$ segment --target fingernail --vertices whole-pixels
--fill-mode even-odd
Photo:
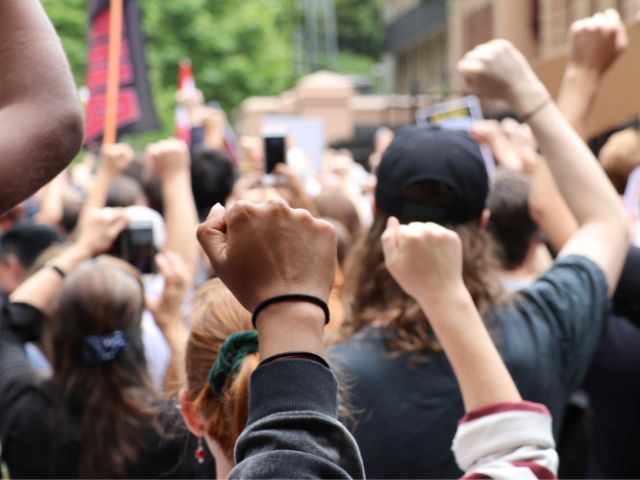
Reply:
[[[212,208],[210,213],[217,213],[224,210],[224,208],[220,203],[216,203]]]

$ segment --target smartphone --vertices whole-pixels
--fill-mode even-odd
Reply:
[[[265,158],[265,174],[272,174],[277,164],[286,162],[286,138],[283,136],[264,136]]]
[[[126,261],[135,267],[143,274],[154,273],[154,261],[156,250],[153,240],[153,230],[151,222],[140,221],[138,222],[132,222],[127,229],[122,232],[115,241],[109,253],[114,256]]]

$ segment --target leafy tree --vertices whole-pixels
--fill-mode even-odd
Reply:
[[[381,54],[384,37],[384,30],[381,19],[381,0],[334,0],[336,10],[339,48],[353,53],[360,54],[377,62]]]
[[[293,84],[292,24],[286,15],[291,1],[269,0],[194,0],[164,1],[142,0],[138,2],[143,13],[143,27],[146,37],[146,52],[150,79],[163,131],[157,136],[170,134],[173,129],[174,98],[180,58],[191,58],[198,87],[202,89],[207,99],[216,100],[228,111],[237,106],[247,95],[276,95]],[[68,56],[78,85],[83,85],[86,66],[86,49],[87,15],[85,0],[43,0],[43,4],[59,33]]]

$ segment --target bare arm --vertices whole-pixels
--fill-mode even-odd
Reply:
[[[558,99],[558,106],[567,119],[581,137],[586,140],[589,133],[589,124],[591,115],[604,75],[628,46],[628,40],[625,27],[617,11],[610,9],[602,13],[598,13],[591,17],[574,22],[570,29],[569,36],[569,54],[567,67],[564,74]]]
[[[604,76],[613,63],[625,50],[628,42],[625,27],[616,10],[607,10],[604,14],[600,13],[588,18],[577,21],[572,25],[569,34],[569,60],[564,75],[558,99],[558,108],[584,141],[588,138],[591,114]],[[542,161],[534,175],[530,199],[531,213],[555,249],[559,252],[578,229],[578,224],[558,189],[549,167]]]
[[[134,158],[134,154],[133,150],[129,145],[123,144],[110,144],[102,146],[97,172],[89,189],[79,217],[78,225],[82,225],[92,211],[105,207],[107,200],[110,185],[114,178],[127,168]]]
[[[65,250],[52,260],[53,264],[65,273],[69,273],[82,262],[109,249],[116,236],[125,228],[128,221],[126,215],[120,209],[104,209],[94,211],[89,215],[86,225],[81,231],[77,240],[68,246]],[[44,312],[50,313],[56,295],[63,283],[63,277],[53,269],[45,267],[40,270],[23,282],[10,296],[11,302],[17,302],[26,303]]]
[[[82,139],[82,115],[68,63],[58,38],[41,5],[38,0],[0,1],[0,212],[3,212],[27,197],[49,181],[70,162],[79,149]]]
[[[195,276],[196,264],[198,256],[198,246],[195,234],[198,223],[197,212],[191,186],[190,158],[188,149],[184,142],[174,139],[168,139],[149,146],[147,150],[147,155],[151,162],[154,170],[162,182],[162,192],[167,235],[165,248],[178,254],[190,269],[192,283]]]
[[[415,222],[408,225],[399,225],[398,220],[391,216],[382,239],[386,267],[404,291],[418,302],[433,329],[449,360],[456,376],[467,412],[497,403],[521,401],[521,397],[512,379],[494,345],[463,281],[462,274],[462,247],[458,235],[437,224]]]
[[[617,284],[629,242],[625,215],[616,193],[591,152],[550,99],[549,95],[524,58],[508,41],[496,40],[482,45],[467,54],[458,67],[469,89],[476,94],[507,99],[518,114],[524,116],[530,112],[536,112],[528,122],[547,161],[558,186],[580,227],[563,248],[559,255],[580,255],[592,259],[603,271],[608,281],[609,293],[613,292]]]

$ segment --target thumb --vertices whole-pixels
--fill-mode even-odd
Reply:
[[[225,209],[221,204],[217,203],[211,210],[206,220],[198,227],[197,234],[198,240],[208,257],[215,270],[218,270],[220,266],[224,264],[226,257],[227,238],[226,233]]]

